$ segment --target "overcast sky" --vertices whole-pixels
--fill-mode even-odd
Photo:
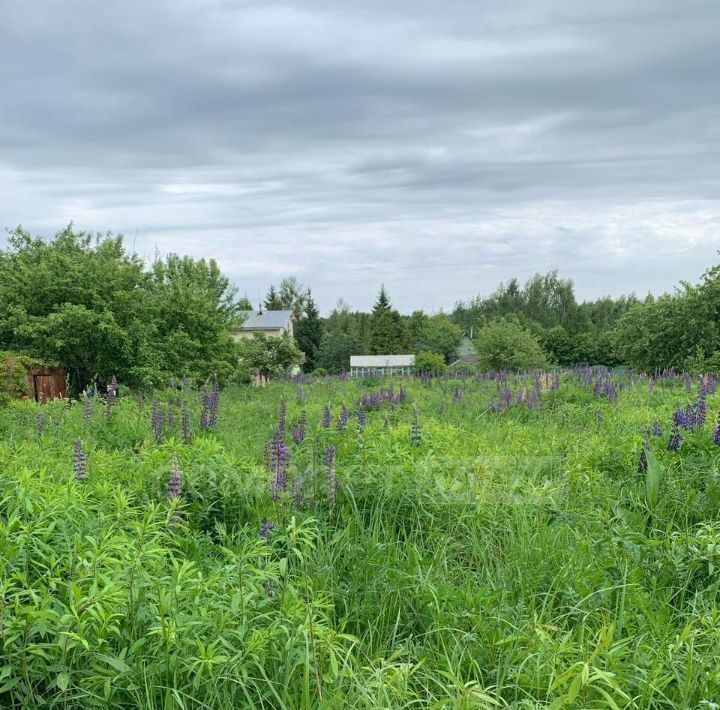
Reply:
[[[720,4],[719,0],[512,1],[501,3],[472,0],[309,0],[281,3],[270,0],[125,0],[121,3],[92,0],[4,0],[0,9],[0,226],[51,235],[72,220],[79,229],[120,231],[142,256],[171,251],[213,258],[251,299],[288,274],[309,285],[326,313],[341,296],[354,308],[369,308],[382,281],[400,310],[450,308],[456,300],[491,292],[500,281],[554,268],[575,280],[579,298],[670,290],[681,278],[695,281],[716,258],[720,242]]]

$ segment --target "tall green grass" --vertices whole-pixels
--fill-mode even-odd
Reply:
[[[687,437],[679,455],[665,450],[666,437],[652,439],[648,474],[636,472],[645,429],[656,418],[668,429],[675,406],[689,399],[681,382],[660,382],[651,394],[645,382],[625,376],[618,403],[594,397],[588,386],[566,373],[558,391],[544,391],[537,410],[516,406],[501,414],[490,411],[497,384],[485,381],[408,382],[406,404],[370,412],[363,433],[354,418],[345,432],[322,428],[322,410],[329,403],[336,419],[342,402],[354,413],[361,393],[380,383],[322,381],[302,387],[302,402],[293,383],[222,392],[218,429],[183,441],[177,424],[159,443],[151,436],[149,403],[123,396],[108,415],[97,402],[87,424],[80,405],[15,403],[0,411],[0,706],[11,708],[539,708],[712,708],[720,697],[720,477],[711,421]],[[307,410],[310,431],[302,444],[291,444],[290,477],[302,476],[304,503],[298,507],[291,494],[272,500],[263,452],[284,397],[291,425]],[[337,446],[337,505],[328,506],[322,453],[327,444]],[[165,498],[166,479],[176,457],[184,473],[184,495],[171,504]],[[78,483],[72,472],[73,443],[80,438],[88,455],[88,479]],[[422,445],[411,446],[410,427],[415,410],[422,430]],[[197,422],[198,394],[184,393]],[[258,534],[262,523],[274,524],[268,541]],[[715,394],[708,399],[709,419],[720,404]],[[178,392],[156,393],[163,403],[176,399]],[[454,386],[463,388],[463,397],[453,402]]]

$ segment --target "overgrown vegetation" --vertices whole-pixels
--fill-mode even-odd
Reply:
[[[158,390],[154,401],[132,395],[45,405],[17,401],[0,411],[0,706],[13,708],[278,708],[543,707],[710,708],[720,695],[718,619],[720,525],[719,434],[712,415],[720,405],[713,378],[618,376],[585,369],[558,374],[400,380],[277,382],[264,389]]]

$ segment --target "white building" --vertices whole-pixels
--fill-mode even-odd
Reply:
[[[240,326],[233,333],[234,340],[240,340],[253,337],[255,333],[262,333],[268,337],[279,337],[286,333],[292,337],[293,335],[293,310],[260,310],[256,312],[251,311],[242,313],[244,320]]]
[[[350,361],[350,377],[363,377],[371,375],[410,375],[415,361],[415,356],[411,354],[404,355],[359,355],[351,356]]]

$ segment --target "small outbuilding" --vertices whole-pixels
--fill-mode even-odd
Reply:
[[[53,366],[23,355],[11,353],[0,353],[0,399],[33,399],[38,402],[47,402],[54,399],[67,398],[67,386],[66,373],[63,368]]]
[[[415,355],[411,354],[405,354],[401,355],[355,355],[350,357],[350,377],[362,377],[376,375],[410,375],[415,361]]]

